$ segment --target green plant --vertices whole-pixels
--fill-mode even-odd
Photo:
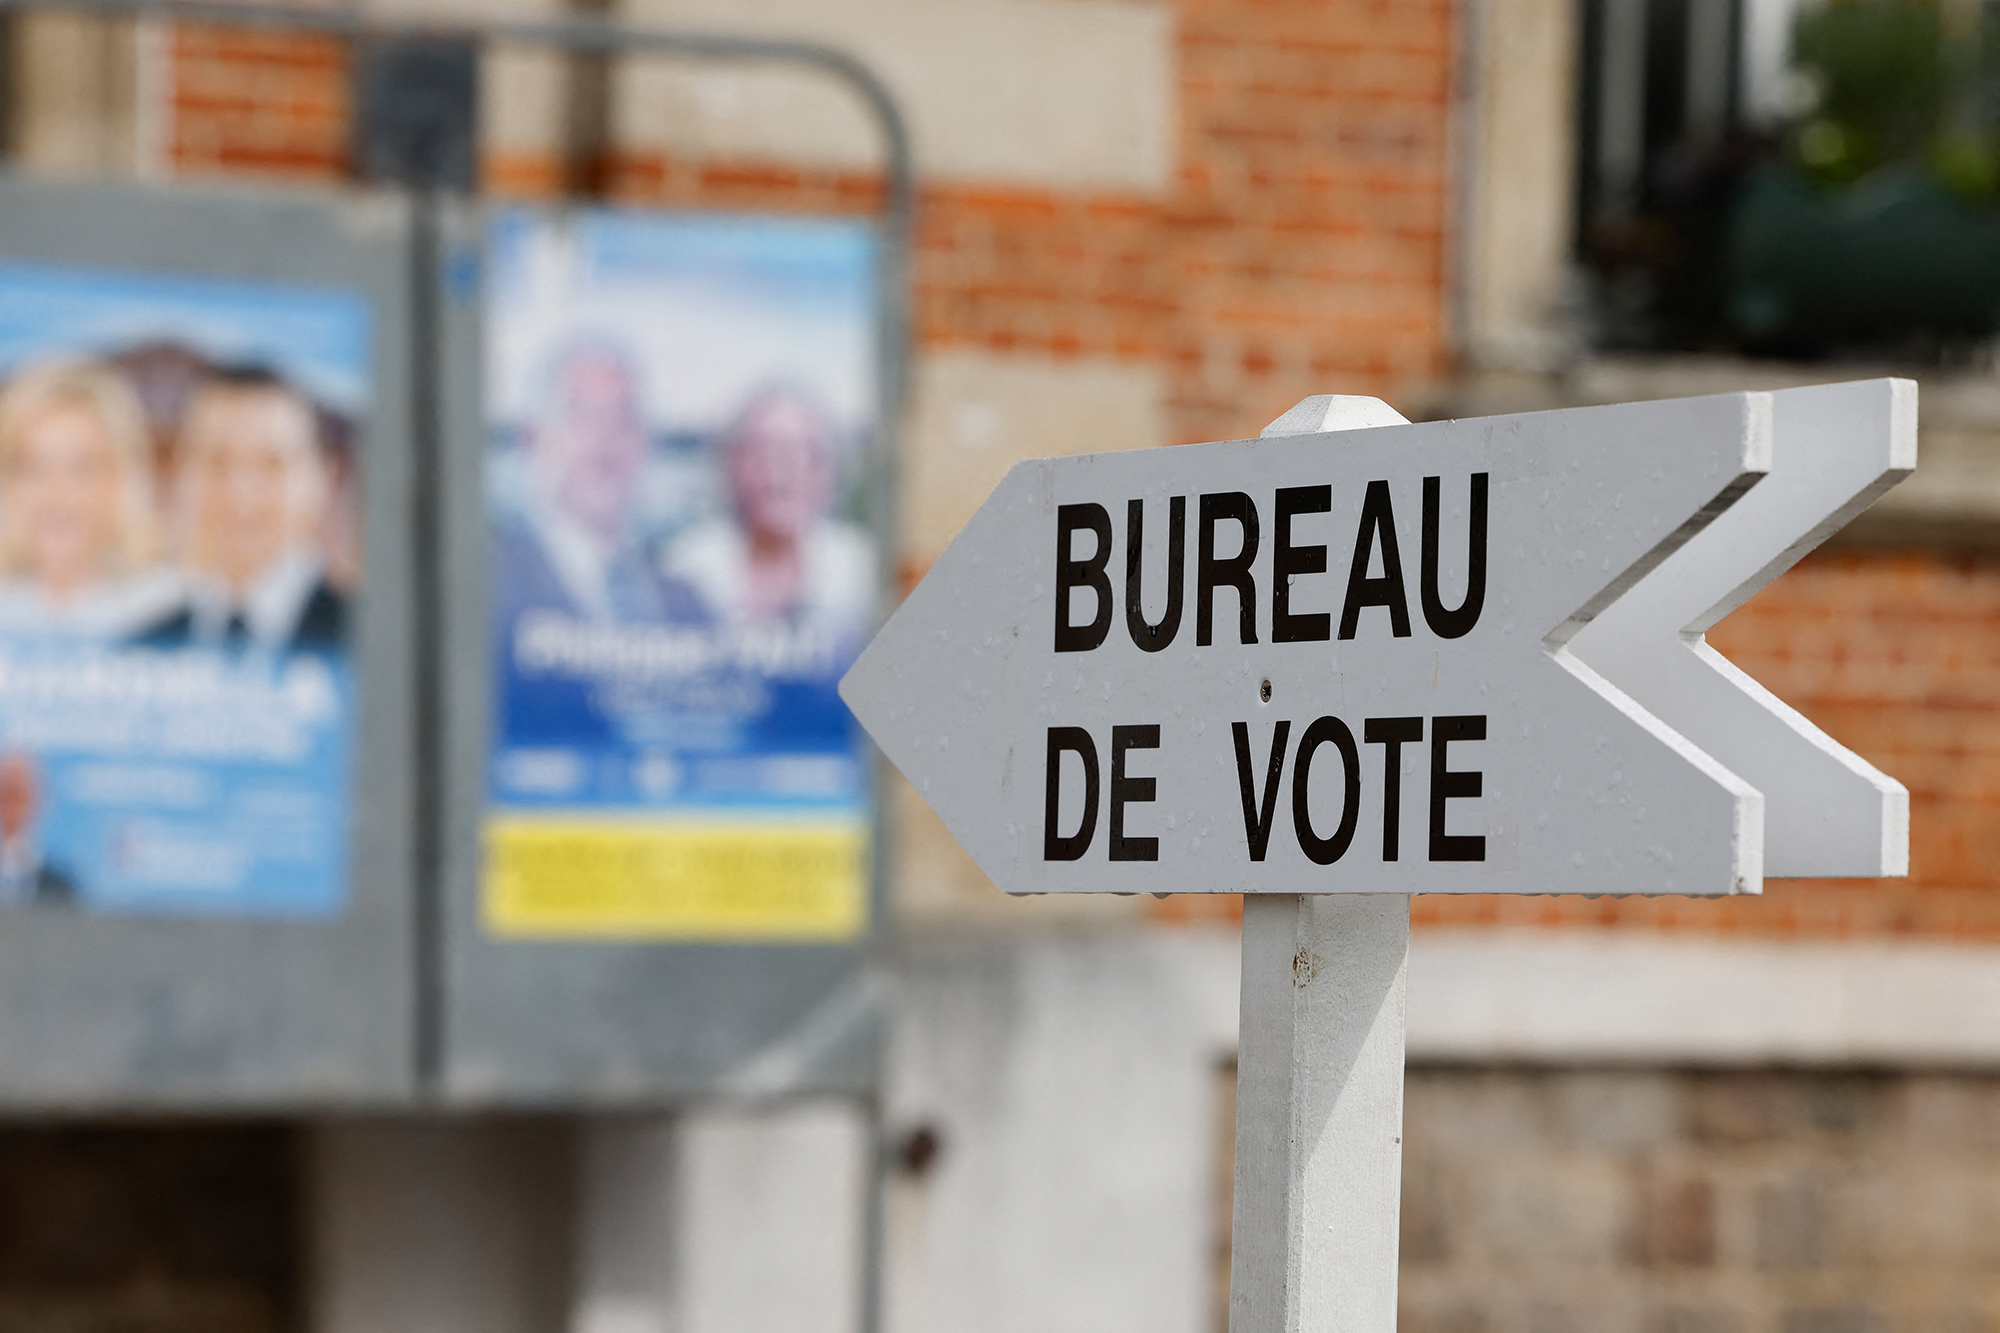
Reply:
[[[1810,105],[1791,128],[1787,140],[1791,157],[1811,178],[1828,185],[1846,184],[1892,164],[1918,165],[1960,195],[1985,198],[2000,188],[2000,117],[1996,117],[1996,89],[2000,89],[2000,27],[1980,0],[1827,0],[1799,15],[1792,35],[1795,73],[1811,88]]]

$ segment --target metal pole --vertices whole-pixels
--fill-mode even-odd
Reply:
[[[411,373],[411,518],[416,532],[412,547],[414,600],[420,626],[442,625],[446,603],[439,537],[446,516],[444,366],[442,293],[444,193],[433,184],[413,188],[410,242],[411,337],[416,353]],[[416,1091],[420,1099],[434,1098],[441,1088],[447,1003],[445,929],[447,906],[443,880],[448,816],[444,761],[445,672],[440,633],[415,635],[418,694],[415,747],[422,760],[417,770],[417,890],[413,907],[413,948],[416,958],[413,1056]]]

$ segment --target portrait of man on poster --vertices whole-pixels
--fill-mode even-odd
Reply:
[[[634,521],[635,502],[651,445],[639,411],[637,373],[629,357],[613,343],[599,339],[572,344],[556,353],[536,418],[522,432],[521,448],[527,461],[528,493],[521,513],[494,533],[493,567],[499,625],[504,629],[529,610],[558,611],[579,620],[623,624],[696,624],[706,619],[698,597],[682,580],[661,574],[650,560]]]
[[[176,443],[171,515],[187,593],[181,605],[139,634],[140,642],[157,647],[192,645],[284,651],[336,651],[346,643],[349,599],[329,581],[323,533],[333,484],[315,405],[285,380],[261,366],[213,370],[192,392]]]

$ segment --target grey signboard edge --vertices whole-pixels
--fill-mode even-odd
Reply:
[[[444,208],[440,267],[443,430],[441,598],[444,833],[438,911],[440,972],[434,985],[435,1097],[451,1107],[627,1109],[701,1101],[758,1100],[820,1094],[870,1096],[876,1086],[882,1030],[881,983],[868,964],[883,929],[886,842],[879,771],[872,744],[865,751],[877,771],[869,934],[852,945],[797,945],[493,939],[481,920],[482,828],[487,806],[487,760],[493,706],[484,404],[480,379],[486,224],[498,206],[460,201]],[[887,537],[889,428],[884,424],[871,461],[873,528]]]
[[[0,174],[0,258],[98,269],[343,288],[363,294],[371,309],[371,405],[359,439],[364,579],[356,604],[357,732],[353,754],[349,898],[339,915],[321,920],[18,913],[0,920],[0,1111],[268,1111],[386,1107],[406,1103],[413,1089],[414,983],[411,919],[414,785],[410,485],[409,208],[392,194],[54,181]]]

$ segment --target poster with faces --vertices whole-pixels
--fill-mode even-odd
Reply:
[[[309,917],[337,914],[345,901],[356,703],[351,636],[364,566],[358,536],[358,442],[369,405],[370,311],[361,295],[336,289],[41,264],[0,263],[0,910]]]
[[[561,214],[517,209],[496,216],[487,235],[485,358],[491,660],[495,695],[482,906],[487,928],[501,936],[841,941],[865,929],[870,878],[871,784],[864,743],[835,686],[874,626],[878,543],[864,520],[864,461],[873,441],[877,392],[876,238],[866,225],[840,220],[596,211]]]

